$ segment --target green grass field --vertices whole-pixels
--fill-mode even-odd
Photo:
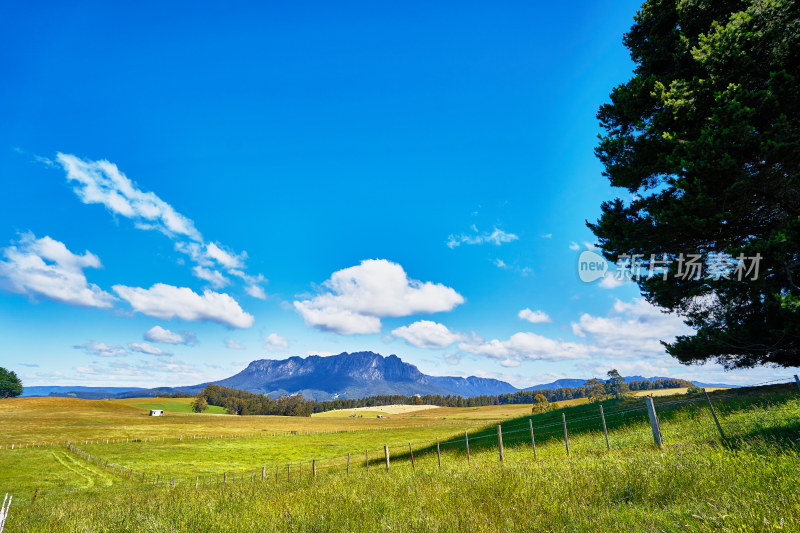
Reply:
[[[60,446],[0,448],[0,493],[11,492],[15,498],[5,531],[505,531],[689,530],[782,531],[800,530],[800,451],[800,395],[794,385],[718,392],[711,394],[727,438],[722,441],[703,397],[671,396],[655,399],[665,441],[664,449],[655,449],[642,398],[603,401],[611,448],[607,450],[597,403],[585,403],[530,417],[530,405],[435,409],[395,415],[390,420],[214,416],[177,413],[162,420],[163,441],[80,444],[78,448],[116,466],[138,471],[134,481],[82,458]],[[58,430],[61,436],[77,431],[86,439],[100,440],[104,434],[138,420],[130,406],[95,402],[73,412],[71,428],[62,414],[41,431]],[[0,420],[22,420],[26,402],[1,401]],[[216,435],[251,431],[252,437],[191,439],[189,434],[212,436],[215,419],[225,426]],[[63,404],[47,405],[38,399],[27,406],[28,411],[63,411]],[[500,462],[495,424],[502,422],[505,462]],[[571,450],[568,457],[563,438],[562,414],[566,415]],[[527,420],[532,419],[538,448],[535,460]],[[387,474],[382,446],[389,446],[392,467]],[[463,431],[470,431],[470,460],[468,465]],[[250,418],[239,426],[226,426],[228,419]],[[31,427],[17,434],[45,438]],[[332,431],[336,426],[349,432],[303,434],[312,431]],[[436,452],[435,437],[440,437],[441,469]],[[317,459],[317,478],[312,477],[310,460]],[[140,436],[151,434],[135,424],[132,431]],[[351,453],[350,475],[346,475],[346,453]],[[407,442],[413,442],[414,466],[411,462]],[[364,457],[368,449],[371,462],[367,471]],[[144,471],[148,484],[140,483]]]
[[[112,402],[140,408],[148,411],[152,409],[160,409],[165,412],[174,413],[192,413],[191,404],[194,398],[128,398],[130,399],[109,400]],[[203,414],[225,414],[225,409],[219,406],[208,406]]]

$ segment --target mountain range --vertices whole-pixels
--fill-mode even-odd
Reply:
[[[395,355],[386,356],[366,351],[326,356],[291,357],[283,360],[264,359],[253,361],[242,371],[230,377],[211,383],[222,386],[276,397],[286,394],[301,394],[308,399],[320,401],[342,398],[358,398],[377,395],[454,395],[466,397],[512,393],[522,390],[535,390],[582,386],[588,379],[563,379],[522,389],[518,389],[506,382],[490,378],[434,376],[424,374],[416,366],[404,362]],[[196,393],[210,383],[178,387],[160,387],[148,389],[130,388],[122,390],[114,387],[26,387],[24,396],[43,395],[70,396],[90,399],[153,396],[159,393]],[[660,377],[647,378],[632,376],[626,378],[626,382],[648,379],[655,380]],[[701,386],[712,386],[709,384],[695,383]]]

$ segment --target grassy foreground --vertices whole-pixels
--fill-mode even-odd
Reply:
[[[720,391],[711,395],[727,438],[722,441],[703,397],[656,398],[666,447],[655,449],[642,398],[604,401],[611,449],[607,451],[597,404],[582,404],[535,416],[522,416],[521,408],[437,409],[396,415],[380,430],[330,434],[301,434],[239,438],[81,444],[81,449],[123,467],[161,474],[161,487],[133,481],[83,459],[58,445],[0,450],[0,495],[9,489],[15,498],[4,532],[51,531],[653,531],[799,531],[800,522],[800,395],[794,387],[779,386],[748,390]],[[212,418],[224,424],[235,416],[177,415],[161,429],[213,430]],[[105,422],[94,429],[100,435],[130,419],[127,405],[115,419],[105,402],[96,402],[96,416]],[[336,427],[332,423],[357,424],[354,428],[374,429],[375,420],[305,419],[305,429]],[[281,424],[281,417],[247,417],[252,428]],[[503,422],[506,463],[500,463],[495,424]],[[568,420],[571,453],[568,457],[563,440],[562,413]],[[533,454],[527,420],[533,421],[537,440],[537,458]],[[88,434],[90,418],[84,413],[72,420]],[[387,474],[382,445],[390,445],[391,469]],[[469,429],[471,457],[468,464],[463,433]],[[441,439],[442,467],[438,462],[433,436]],[[346,474],[344,457],[354,451],[350,474]],[[310,457],[318,459],[318,477],[312,478]],[[408,453],[408,441],[414,441],[414,466]],[[369,449],[371,464],[367,472],[363,450]],[[267,466],[265,480],[261,480],[261,465]],[[66,417],[57,422],[67,432]],[[305,459],[301,478],[298,459]]]
[[[315,481],[308,476],[299,482],[261,482],[206,488],[112,488],[42,496],[35,502],[15,506],[7,524],[7,532],[38,531],[78,532],[83,531],[435,531],[619,531],[642,530],[677,531],[687,528],[702,531],[725,529],[739,531],[798,530],[800,513],[798,452],[772,449],[765,442],[759,446],[732,451],[715,445],[686,446],[661,453],[653,448],[531,461],[510,460],[502,467],[488,450],[477,454],[475,467],[467,468],[459,462],[447,464],[440,470],[433,465],[387,473],[379,469],[343,476],[340,472],[320,473]]]

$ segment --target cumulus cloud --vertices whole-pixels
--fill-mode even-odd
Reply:
[[[103,357],[115,357],[128,354],[123,347],[95,341],[90,341],[84,344],[72,346],[73,348],[83,350],[88,354]]]
[[[584,359],[590,357],[590,348],[583,344],[550,339],[544,336],[528,332],[520,332],[514,334],[507,340],[494,339],[487,341],[478,337],[458,344],[459,350],[476,355],[480,355],[497,360],[504,366],[518,366],[521,361],[528,360],[558,361],[570,359]]]
[[[143,338],[148,341],[175,345],[182,344],[191,345],[196,343],[196,336],[191,331],[187,331],[180,334],[159,326],[155,326],[144,334]]]
[[[473,226],[474,233],[470,234],[452,234],[448,237],[447,246],[452,249],[463,244],[469,245],[492,244],[498,246],[502,244],[518,240],[518,236],[512,233],[509,233],[495,227],[491,233],[479,233],[476,227]]]
[[[164,319],[177,318],[188,321],[209,321],[219,323],[232,328],[251,328],[255,317],[243,311],[237,302],[229,295],[208,290],[204,291],[202,295],[196,293],[189,288],[179,287],[158,283],[148,289],[116,285],[112,287],[119,297],[128,302],[134,311],[157,318]]]
[[[143,192],[112,163],[106,160],[93,161],[85,160],[69,154],[57,153],[57,160],[66,172],[68,181],[74,183],[74,191],[84,204],[101,204],[114,214],[133,219],[137,227],[144,229],[156,229],[170,236],[181,235],[199,242],[202,238],[191,220],[175,211],[173,207],[151,192]]]
[[[543,323],[552,322],[552,320],[548,314],[543,311],[539,310],[533,311],[529,308],[525,308],[518,313],[518,318],[525,320],[532,323]]]
[[[230,349],[241,350],[245,349],[245,346],[242,345],[229,338],[226,338],[224,342],[226,347],[226,348]]]
[[[29,232],[21,235],[17,243],[2,249],[4,260],[0,261],[0,287],[10,292],[43,297],[59,302],[77,306],[88,307],[109,308],[113,306],[114,297],[94,284],[89,283],[83,271],[87,268],[102,268],[98,256],[86,251],[81,255],[72,253],[64,244],[47,236],[37,239],[34,234]]]
[[[664,313],[641,298],[626,303],[617,299],[610,314],[605,317],[582,314],[578,322],[572,322],[572,331],[576,336],[591,338],[593,348],[597,353],[627,359],[646,356],[655,357],[662,356],[665,351],[661,341],[671,342],[679,335],[689,334],[694,331],[677,315]]]
[[[569,246],[570,249],[576,251],[580,249],[580,245],[574,241],[571,241],[570,245]]]
[[[432,313],[451,310],[456,306],[464,302],[464,298],[453,289],[440,284],[409,279],[401,265],[385,260],[364,260],[358,265],[335,272],[322,285],[324,292],[310,299],[295,301],[293,306],[302,316],[307,325],[342,334],[357,334],[376,333],[381,330],[381,317],[398,317],[421,313]]]
[[[132,351],[146,354],[150,355],[167,356],[172,354],[164,351],[159,348],[146,343],[128,343],[128,349]]]
[[[461,334],[450,331],[445,325],[431,321],[426,320],[422,320],[413,323],[407,326],[403,326],[395,329],[391,332],[394,337],[403,339],[408,344],[422,348],[444,348],[463,338]]]
[[[287,350],[289,346],[288,340],[280,336],[275,333],[270,333],[264,341],[264,347],[270,351],[278,352],[282,352]]]

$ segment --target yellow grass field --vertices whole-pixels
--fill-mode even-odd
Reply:
[[[392,415],[399,415],[413,412],[440,408],[439,406],[431,405],[390,405],[386,406],[365,407],[350,409],[342,409],[313,414],[312,417],[325,418],[336,418],[349,417],[354,414],[356,417],[361,416],[371,416],[375,417],[379,414],[388,417]]]
[[[682,395],[687,393],[688,388],[685,387],[681,388],[659,389],[655,390],[639,391],[634,392],[633,395],[637,397],[645,397],[651,395],[655,397],[660,396]],[[719,390],[726,390],[728,387],[705,387],[706,391],[711,392]]]
[[[505,405],[476,408],[436,408],[396,414],[380,419],[373,417],[353,418],[348,416],[324,417],[241,416],[167,412],[161,417],[151,417],[148,410],[120,401],[90,400],[48,397],[26,397],[0,400],[0,421],[4,429],[0,436],[0,446],[38,443],[95,440],[175,438],[181,435],[224,436],[278,432],[317,433],[329,433],[354,430],[371,430],[436,425],[443,428],[452,426],[454,431],[476,428],[489,421],[509,419],[531,413],[531,405]]]

